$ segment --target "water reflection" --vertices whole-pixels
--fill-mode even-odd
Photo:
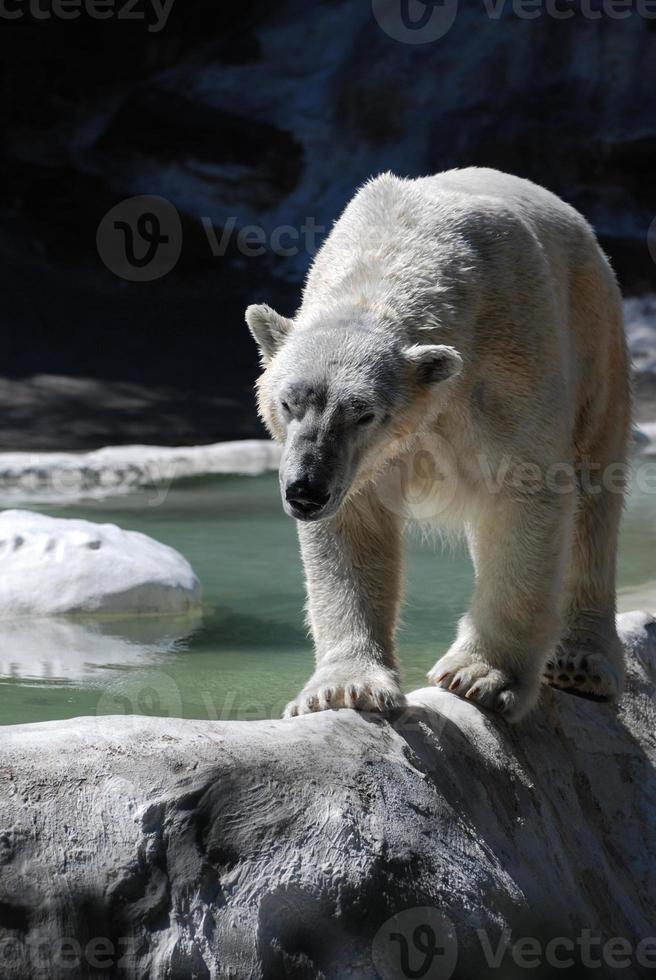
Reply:
[[[107,621],[52,619],[0,621],[0,680],[46,681],[50,683],[98,682],[99,672],[132,669],[162,662],[162,658],[181,651],[201,625],[203,617],[200,613],[180,620],[153,616]]]

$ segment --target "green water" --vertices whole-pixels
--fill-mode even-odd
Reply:
[[[132,713],[207,719],[251,719],[277,716],[312,671],[312,654],[303,623],[303,586],[294,523],[281,512],[276,475],[261,477],[217,477],[180,481],[163,496],[147,489],[130,496],[72,506],[34,508],[53,515],[117,523],[128,529],[140,530],[177,549],[188,558],[204,585],[203,622],[190,623],[156,618],[110,623],[65,620],[0,624],[0,724],[52,720],[84,715]],[[449,646],[456,621],[469,602],[473,572],[463,547],[441,548],[411,537],[408,542],[407,596],[399,649],[405,689],[423,686],[426,672]],[[633,490],[625,518],[620,559],[621,608],[656,605],[656,510],[653,494]]]

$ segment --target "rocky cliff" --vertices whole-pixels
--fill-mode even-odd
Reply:
[[[535,715],[515,730],[443,690],[431,688],[411,694],[407,709],[390,719],[348,711],[326,712],[287,721],[218,723],[137,717],[94,718],[5,728],[0,746],[0,974],[4,980],[98,977],[216,980],[220,978],[398,980],[403,977],[523,977],[635,977],[651,976],[656,960],[653,911],[656,906],[656,624],[646,614],[632,613],[619,618],[629,662],[628,687],[619,711],[547,689]]]
[[[160,18],[142,4],[143,19],[112,18],[38,19],[28,14],[5,24],[0,42],[6,74],[1,99],[4,139],[0,204],[4,330],[14,342],[1,370],[10,381],[0,386],[3,445],[51,448],[62,444],[59,434],[34,425],[41,398],[66,428],[69,445],[92,447],[122,441],[189,442],[259,434],[250,391],[257,362],[241,320],[246,304],[265,298],[291,313],[311,254],[359,183],[384,168],[412,176],[459,165],[487,164],[533,178],[564,196],[591,218],[630,292],[653,290],[656,272],[647,239],[656,211],[656,28],[646,3],[617,17],[609,0],[572,0],[559,7],[506,0],[446,0],[441,4],[404,0],[287,0],[274,6],[260,2],[227,7],[202,0],[177,2]],[[96,233],[105,213],[125,198],[144,194],[165,197],[180,214],[180,255],[168,275],[149,283],[124,281],[107,268],[97,248]],[[47,378],[76,377],[76,388]]]

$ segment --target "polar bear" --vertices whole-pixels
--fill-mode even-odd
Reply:
[[[595,699],[616,699],[623,681],[623,652],[615,628],[615,564],[630,419],[630,392],[620,293],[610,266],[585,218],[557,197],[532,182],[489,169],[469,167],[415,180],[384,173],[362,187],[344,211],[312,264],[297,314],[289,320],[265,305],[249,306],[245,318],[261,352],[263,371],[257,384],[259,411],[273,437],[283,445],[279,484],[285,511],[297,521],[307,586],[309,624],[316,648],[316,672],[286,710],[287,717],[337,707],[385,711],[404,703],[393,646],[402,586],[402,529],[408,517],[407,490],[427,477],[437,517],[463,526],[475,569],[475,593],[452,646],[429,673],[429,681],[517,722],[535,705],[542,681]]]

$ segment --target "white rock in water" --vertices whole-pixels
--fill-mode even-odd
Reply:
[[[111,524],[96,524],[89,521],[55,518],[27,511],[12,510],[0,514],[0,618],[52,616],[71,613],[146,614],[150,613],[184,615],[197,608],[201,601],[200,583],[187,560],[173,549],[139,532],[127,531]]]
[[[656,422],[642,423],[639,427],[639,433],[638,442],[641,450],[644,454],[651,455],[656,455]]]
[[[389,718],[332,710],[284,721],[216,722],[125,715],[3,727],[0,740],[0,943],[2,980],[93,976],[99,956],[104,976],[121,978],[312,980],[396,980],[405,976],[498,978],[557,977],[635,978],[653,975],[656,895],[656,622],[643,613],[619,617],[620,634],[627,650],[627,690],[618,709],[546,689],[537,710],[517,728],[436,687],[410,694],[408,707]]]
[[[22,452],[0,453],[0,499],[10,505],[18,501],[43,502],[89,498],[104,498],[112,495],[135,492],[140,487],[158,487],[165,492],[175,480],[205,475],[258,475],[278,469],[281,448],[269,440],[241,440],[202,446],[180,447],[165,447],[140,445],[109,447],[85,453],[47,452]]]
[[[625,300],[624,308],[626,331],[635,374],[656,376],[656,295],[652,294]]]

